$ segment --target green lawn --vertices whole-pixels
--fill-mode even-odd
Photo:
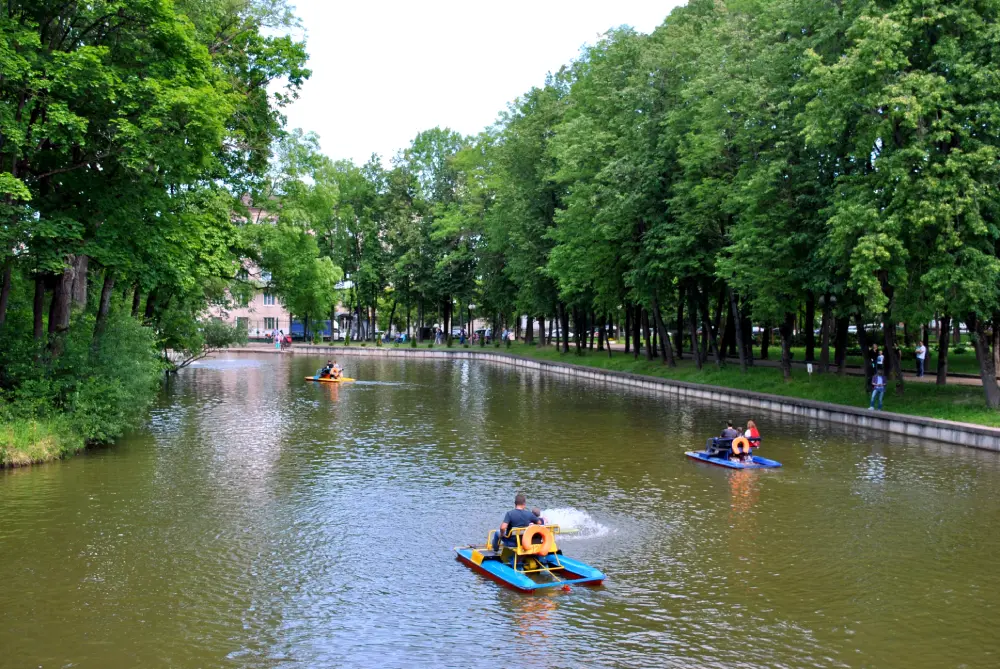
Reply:
[[[950,373],[958,373],[979,375],[979,366],[974,352],[967,343],[963,344],[965,352],[956,354],[953,346],[949,353],[948,360]],[[929,352],[926,373],[936,375],[938,357],[933,342]],[[805,347],[792,347],[793,361],[805,361]],[[916,361],[911,357],[907,357],[902,361],[904,371],[916,372]],[[769,359],[776,361],[780,360],[780,346],[772,345],[769,350]],[[847,365],[860,367],[863,363],[862,356],[847,356]],[[759,358],[760,354],[760,347],[754,347],[754,355]],[[820,348],[816,346],[816,357],[818,360]],[[833,350],[831,349],[831,363],[833,358]]]
[[[537,348],[518,343],[499,350],[523,356],[704,384],[748,390],[865,408],[870,397],[863,390],[863,381],[860,377],[814,374],[811,380],[804,370],[794,367],[792,381],[785,384],[779,368],[753,367],[745,375],[740,372],[738,364],[730,364],[720,370],[710,363],[699,372],[689,359],[682,360],[676,369],[667,368],[658,361],[634,360],[632,355],[617,351],[609,359],[607,353],[589,352],[577,357],[573,348],[568,354],[559,353],[554,347]],[[972,386],[940,386],[922,383],[908,383],[902,396],[897,396],[891,386],[886,393],[883,410],[906,414],[1000,427],[1000,413],[986,409],[982,388]],[[955,357],[964,360],[968,355]],[[497,351],[489,346],[486,351]]]

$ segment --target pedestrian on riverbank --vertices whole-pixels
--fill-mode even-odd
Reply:
[[[927,351],[927,349],[921,341],[915,351],[917,363],[917,377],[923,377],[925,372],[925,362]]]
[[[877,411],[881,411],[883,406],[883,400],[885,389],[885,378],[880,371],[873,379],[873,389],[870,402],[869,410],[875,410],[875,402],[877,397],[878,403]]]

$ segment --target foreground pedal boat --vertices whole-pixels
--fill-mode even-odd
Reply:
[[[607,578],[603,572],[582,562],[564,556],[554,543],[554,536],[560,533],[557,525],[536,526],[532,528],[544,528],[548,533],[548,543],[521,546],[521,537],[527,528],[515,529],[512,534],[518,542],[512,547],[501,544],[499,552],[491,550],[493,536],[496,530],[490,532],[485,545],[473,545],[454,548],[457,559],[477,572],[501,584],[522,592],[528,592],[556,588],[568,589],[572,585],[597,586]],[[544,554],[545,549],[555,549]]]
[[[308,376],[304,378],[307,380],[324,383],[340,383],[353,382],[356,380],[353,378],[345,377],[341,377],[336,379],[332,378],[321,378],[314,376]]]

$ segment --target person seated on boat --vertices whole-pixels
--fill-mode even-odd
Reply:
[[[319,378],[329,378],[333,364],[331,360],[328,360],[326,364],[320,371],[318,375]]]
[[[760,445],[760,433],[754,421],[752,420],[748,420],[744,437],[749,440],[752,448],[758,448]]]
[[[342,376],[342,369],[336,361],[333,361],[330,371],[330,374],[333,379],[340,379]]]
[[[740,436],[740,432],[733,427],[733,422],[730,420],[726,420],[726,428],[721,432],[720,438],[729,440],[734,439]]]
[[[498,533],[494,535],[494,541],[493,550],[499,550],[499,542],[502,541],[506,546],[513,547],[517,545],[516,536],[509,535],[513,530],[527,527],[533,524],[542,524],[542,520],[537,515],[526,509],[526,496],[522,493],[517,493],[514,502],[515,508],[505,514]]]
[[[539,518],[541,525],[549,525],[548,521],[542,515],[542,513],[539,507],[533,507],[531,510],[532,514]]]

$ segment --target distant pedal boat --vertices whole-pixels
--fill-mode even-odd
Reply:
[[[335,378],[322,378],[315,376],[308,376],[304,379],[311,381],[325,383],[340,383],[353,382],[356,380],[353,378],[345,377]]]
[[[688,451],[684,453],[687,457],[714,465],[735,469],[758,469],[779,468],[783,465],[777,461],[750,454],[749,458],[743,460],[737,459],[731,459],[734,439],[726,439],[719,437],[707,439],[704,451]],[[759,446],[761,440],[757,439],[756,445]],[[740,438],[746,442],[746,438]]]
[[[505,586],[526,593],[555,588],[569,589],[571,585],[597,586],[607,578],[603,572],[582,562],[567,557],[556,547],[554,536],[560,533],[558,525],[534,525],[529,528],[517,528],[511,534],[516,540],[514,547],[501,543],[498,551],[492,550],[494,530],[489,533],[485,545],[472,545],[455,548],[456,559],[480,574]],[[529,529],[534,537],[541,535],[541,544],[530,540],[522,546],[522,537]]]

